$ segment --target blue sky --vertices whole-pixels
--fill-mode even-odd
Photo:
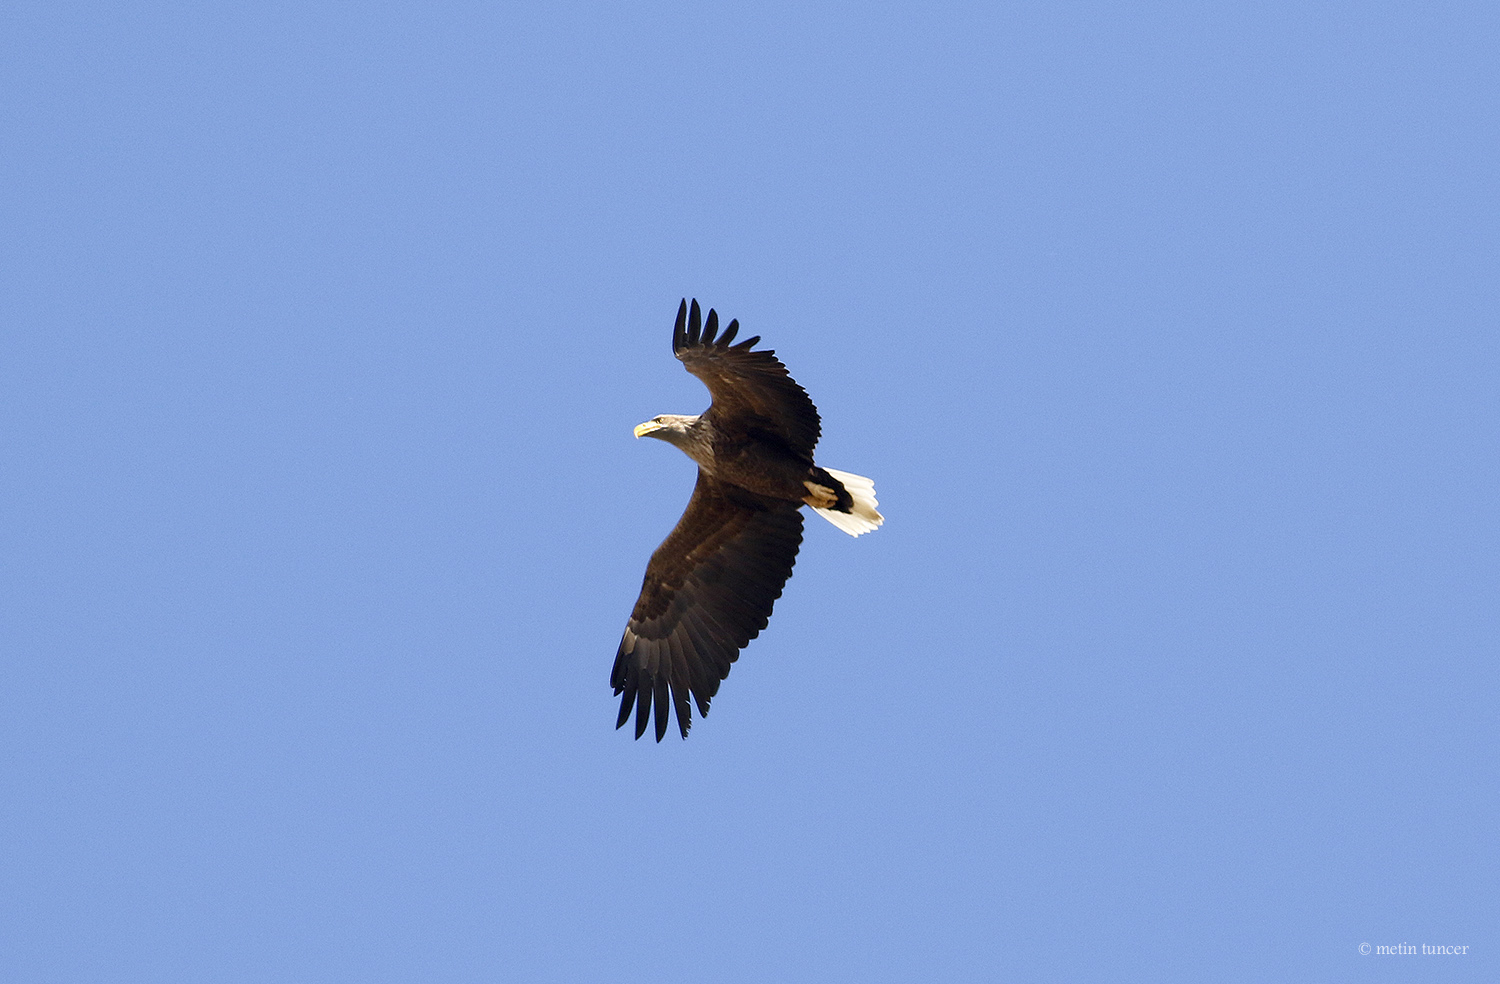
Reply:
[[[1493,980],[1498,971],[1496,653],[1500,651],[1500,180],[1500,7],[1476,3],[758,5],[17,3],[0,19],[0,682],[0,976],[9,982],[328,981]],[[692,738],[656,744],[615,731],[608,672],[647,559],[688,500],[692,462],[630,429],[658,412],[700,412],[708,395],[669,355],[680,297],[694,295],[776,349],[824,413],[820,462],[875,478],[887,526],[856,542],[815,518],[771,626],[744,654]],[[1466,956],[1360,956],[1363,944],[1468,945]]]

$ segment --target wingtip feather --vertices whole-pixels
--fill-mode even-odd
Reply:
[[[674,353],[682,349],[685,342],[685,329],[687,314],[687,299],[683,297],[676,318],[673,335],[673,349]]]
[[[636,690],[636,704],[635,739],[638,740],[642,737],[646,730],[650,714],[650,703],[652,695],[651,688],[637,685]]]
[[[664,666],[653,681],[653,689],[655,720],[655,740],[659,743],[663,740],[669,721],[669,704],[668,681]]]

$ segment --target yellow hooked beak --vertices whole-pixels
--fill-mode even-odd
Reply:
[[[653,420],[642,423],[638,425],[634,428],[634,436],[638,438],[663,428],[663,424]]]

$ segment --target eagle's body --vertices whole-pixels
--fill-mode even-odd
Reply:
[[[812,457],[821,429],[816,408],[771,351],[752,351],[758,337],[733,345],[737,321],[717,337],[718,317],[712,309],[704,325],[697,302],[682,302],[674,331],[673,353],[709,387],[714,402],[700,416],[662,415],[636,427],[636,436],[653,436],[678,446],[700,466],[692,499],[675,529],[653,555],[617,655],[610,682],[622,700],[617,726],[623,726],[635,708],[637,739],[645,732],[654,706],[656,739],[665,737],[670,701],[684,738],[691,724],[690,693],[702,716],[741,649],[764,628],[794,564],[802,534],[802,503],[854,536],[881,525],[872,482],[861,477],[818,467]]]
[[[712,479],[772,498],[792,502],[808,501],[816,494],[810,485],[831,494],[834,503],[849,507],[853,500],[828,473],[814,465],[810,455],[797,454],[779,441],[747,435],[743,431],[720,429],[708,415],[693,417],[662,415],[653,420],[651,429],[643,431],[642,436],[653,436],[678,446]],[[820,495],[816,505],[823,506],[828,495]]]

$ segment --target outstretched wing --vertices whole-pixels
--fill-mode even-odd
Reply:
[[[651,557],[640,595],[625,630],[612,671],[611,685],[622,698],[617,727],[623,726],[635,708],[635,738],[645,733],[654,703],[656,741],[661,741],[667,731],[670,699],[683,738],[691,726],[690,694],[705,717],[712,699],[742,649],[764,629],[794,565],[802,534],[802,516],[796,503],[768,499],[711,478],[700,470],[694,493],[678,525]]]
[[[707,415],[720,431],[733,434],[770,434],[797,453],[810,458],[820,436],[820,419],[815,406],[803,388],[790,377],[772,350],[751,351],[759,336],[731,346],[738,329],[738,321],[731,321],[721,337],[718,333],[718,316],[712,308],[703,324],[698,303],[694,298],[690,309],[685,299],[680,307],[674,329],[673,350],[688,370],[708,385],[713,401]]]

